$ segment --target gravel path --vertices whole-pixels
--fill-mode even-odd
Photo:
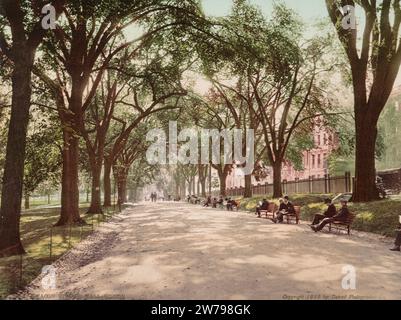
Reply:
[[[179,203],[139,205],[126,211],[101,227],[98,231],[52,265],[57,269],[57,289],[42,289],[40,276],[25,291],[11,298],[26,299],[247,299],[401,299],[401,289],[400,254],[389,252],[390,242],[378,236],[356,232],[352,236],[323,233],[315,234],[305,225],[275,225],[264,219],[258,219],[248,213],[232,213]],[[356,274],[356,290],[346,290],[342,289],[343,269],[347,265],[354,266]]]

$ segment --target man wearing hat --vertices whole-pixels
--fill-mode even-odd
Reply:
[[[321,221],[318,225],[313,225],[311,226],[312,230],[316,232],[320,231],[328,224],[336,221],[341,222],[345,222],[348,218],[350,214],[347,204],[347,200],[343,199],[341,201],[341,208],[336,215],[331,218],[326,218]]]
[[[261,210],[268,210],[269,206],[269,201],[268,203],[267,199],[263,199],[262,203],[256,207],[256,214],[257,214],[260,219],[261,217]]]
[[[324,201],[324,202],[327,206],[327,210],[322,214],[316,214],[311,225],[316,225],[320,223],[323,219],[327,218],[331,218],[335,216],[337,212],[334,204],[333,204],[331,199],[327,198]]]

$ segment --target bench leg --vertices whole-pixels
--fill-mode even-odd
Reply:
[[[330,222],[329,227],[329,232],[331,232],[332,227]]]

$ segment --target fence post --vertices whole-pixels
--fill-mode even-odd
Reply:
[[[53,227],[51,227],[50,230],[50,235],[49,250],[49,257],[51,261],[52,258],[52,243],[53,231]]]
[[[313,179],[310,175],[309,178],[309,185],[308,183],[309,187],[309,193],[311,194],[313,191]]]
[[[347,171],[346,173],[345,171],[345,180],[346,188],[346,192],[350,192],[352,188],[351,186],[352,182],[351,176],[351,172]]]
[[[23,256],[21,253],[20,258],[20,268],[19,283],[19,289],[22,288],[23,272]]]
[[[329,174],[327,174],[327,179],[328,193],[331,193],[332,192],[331,187],[331,175]]]

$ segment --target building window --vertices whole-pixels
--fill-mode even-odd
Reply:
[[[324,137],[324,142],[323,142],[326,147],[327,143],[327,135],[325,132]]]
[[[319,153],[318,158],[318,168],[322,167],[321,166],[321,156]]]
[[[312,168],[315,168],[315,155],[312,155]]]

